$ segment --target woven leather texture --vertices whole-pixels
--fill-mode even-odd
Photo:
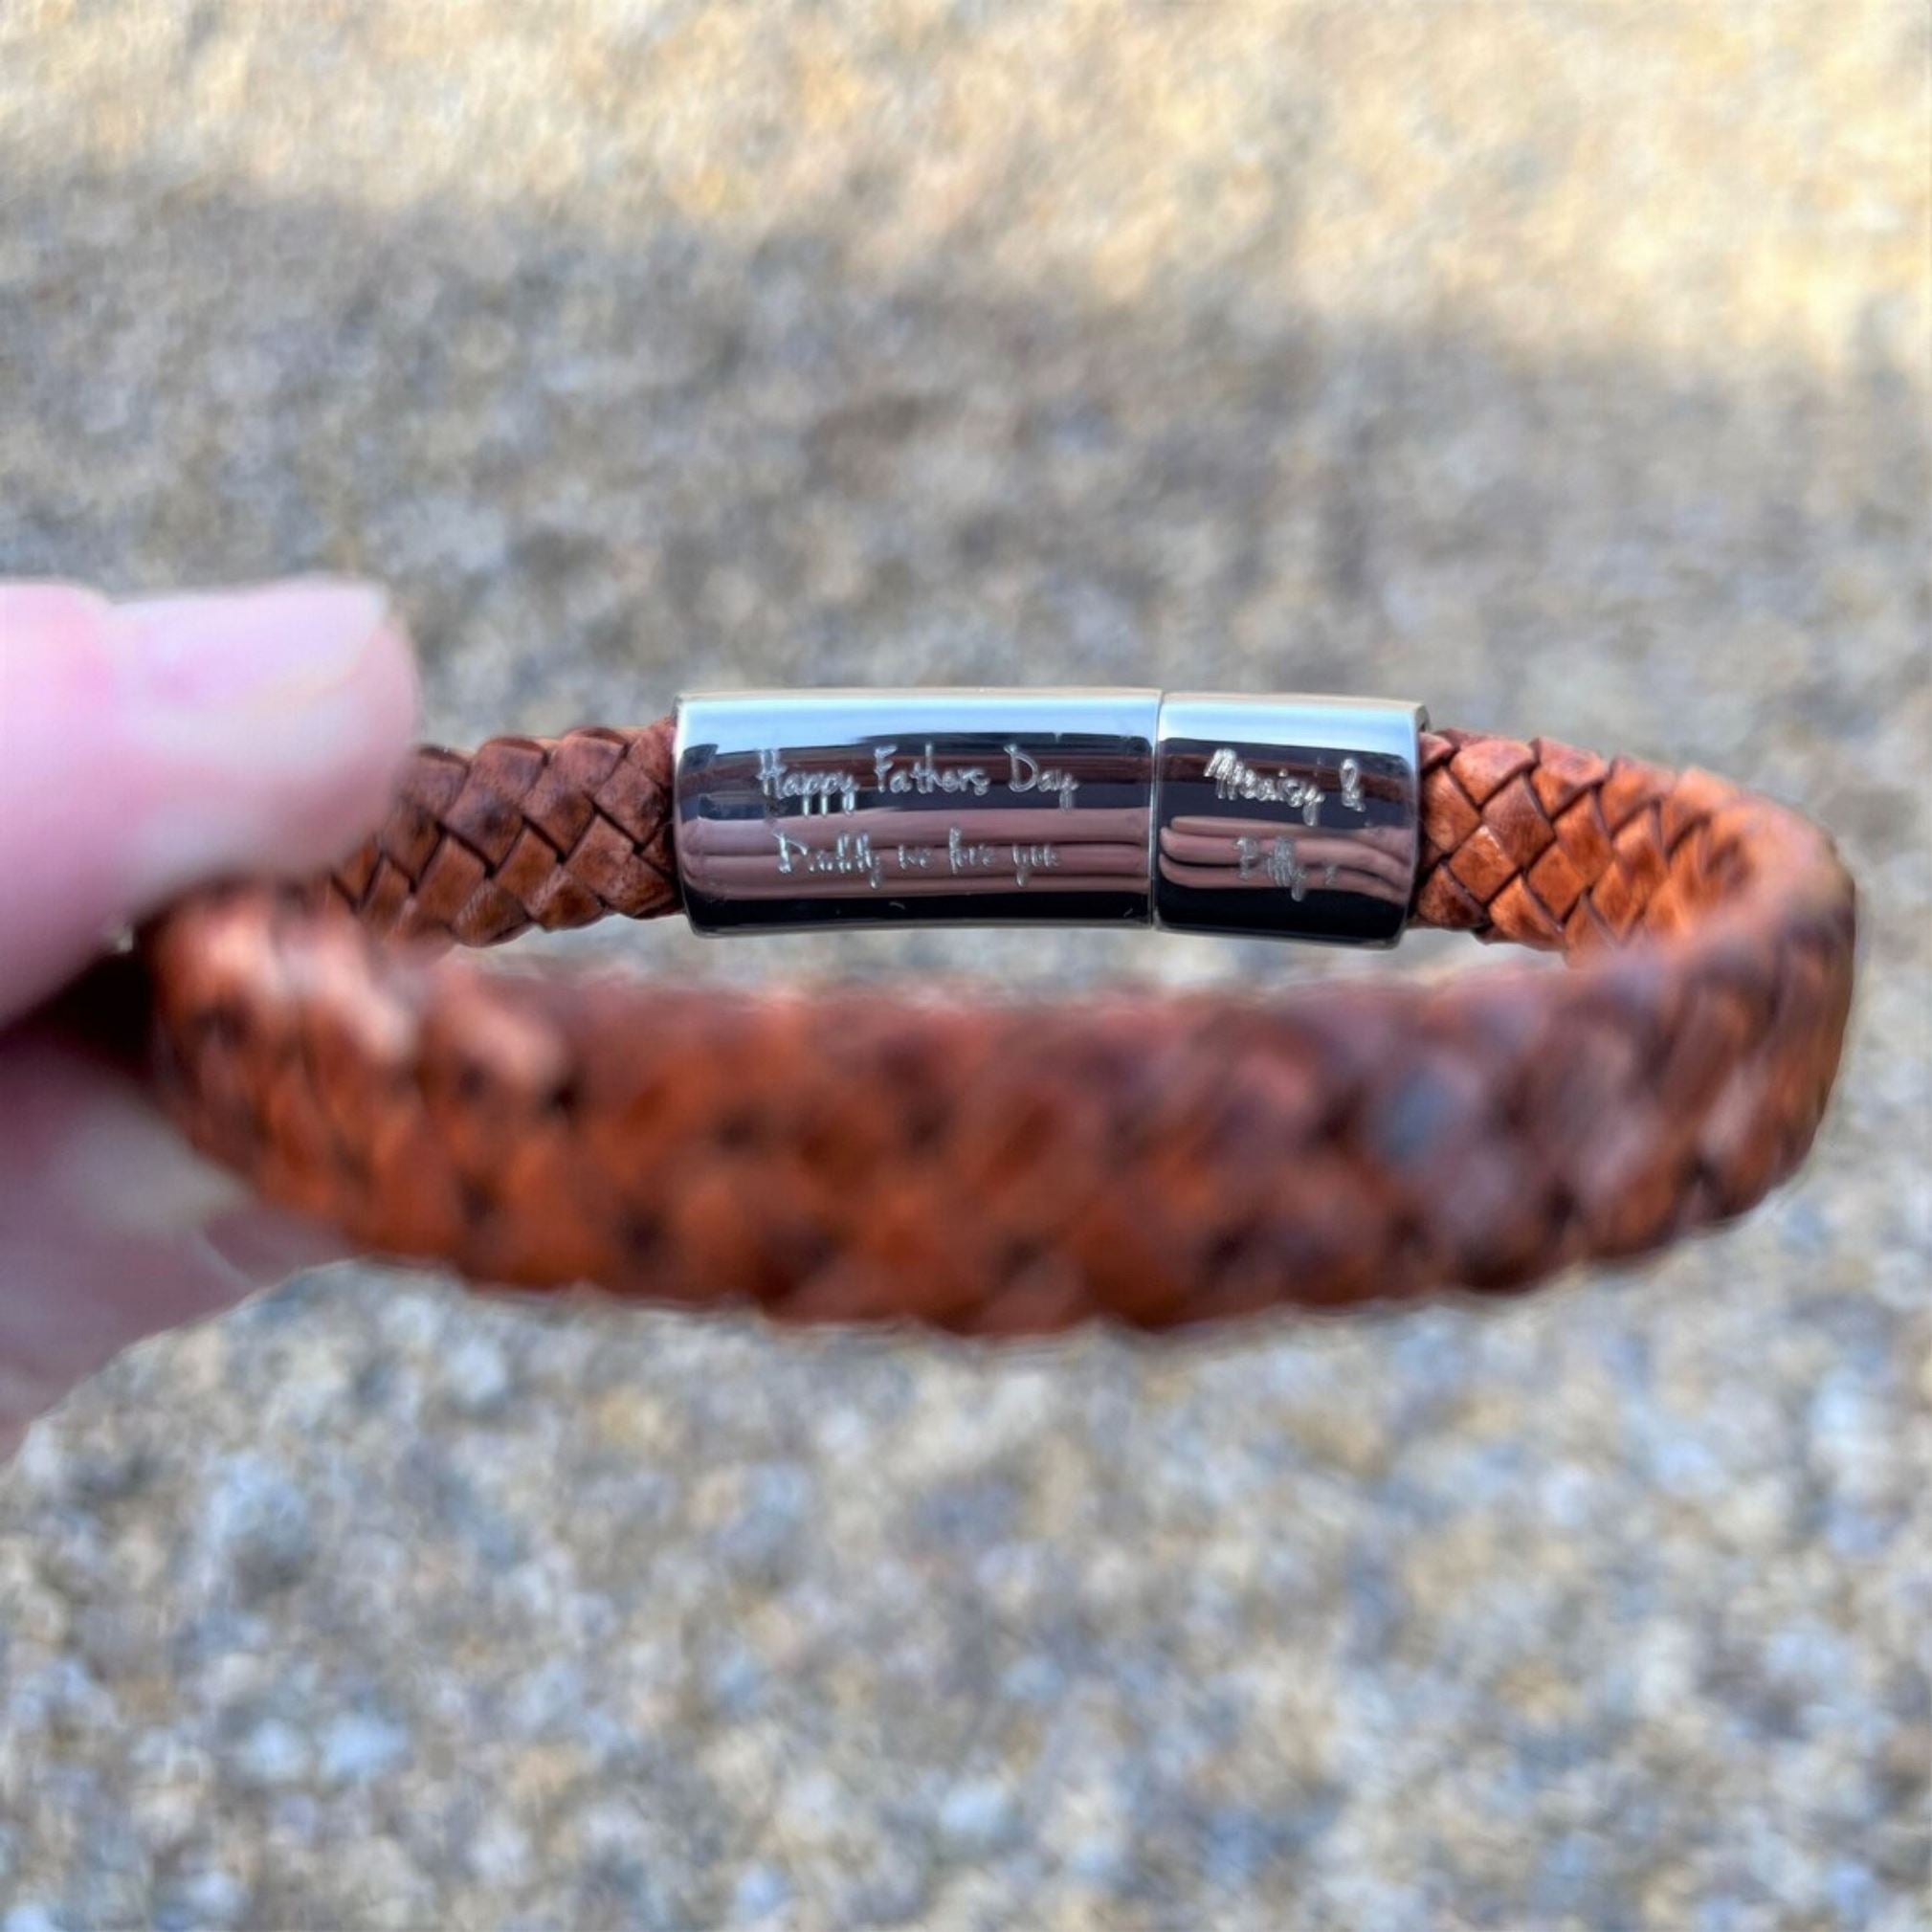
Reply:
[[[1447,1290],[1514,1291],[1577,1262],[1631,1256],[1745,1209],[1796,1166],[1812,1139],[1836,1070],[1853,981],[1854,890],[1826,838],[1796,815],[1707,775],[1455,730],[1426,734],[1416,922],[1563,952],[1578,969],[1521,968],[1431,986],[1398,978],[1272,994],[1121,992],[1064,1004],[890,998],[875,989],[779,996],[483,969],[437,945],[488,945],[526,929],[667,913],[678,903],[670,835],[670,722],[417,754],[387,826],[331,877],[304,890],[232,887],[181,903],[148,932],[159,1077],[193,1141],[278,1201],[328,1218],[371,1251],[446,1260],[476,1280],[537,1287],[590,1281],[620,1295],[703,1306],[747,1301],[790,1321],[909,1319],[972,1334],[1041,1333],[1098,1317],[1160,1329],[1282,1305],[1333,1310]]]

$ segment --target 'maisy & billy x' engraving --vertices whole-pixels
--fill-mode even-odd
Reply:
[[[1299,811],[1305,827],[1317,828],[1327,794],[1317,776],[1302,777],[1289,770],[1267,771],[1249,764],[1232,747],[1218,747],[1206,762],[1204,775],[1214,780],[1216,797],[1282,804]],[[1318,878],[1324,888],[1334,887],[1339,866],[1327,861],[1317,871],[1301,860],[1292,835],[1279,833],[1267,841],[1247,833],[1234,838],[1238,878],[1244,882],[1261,879],[1286,892],[1299,904]],[[1344,809],[1366,814],[1360,761],[1351,756],[1341,759],[1339,802]]]

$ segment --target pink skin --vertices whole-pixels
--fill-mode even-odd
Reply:
[[[121,1348],[151,1332],[215,1312],[330,1249],[320,1232],[252,1205],[233,1183],[195,1159],[125,1077],[32,1010],[82,969],[133,922],[195,881],[240,873],[305,873],[349,848],[379,818],[412,733],[416,687],[407,638],[375,588],[334,580],[307,580],[252,589],[119,604],[69,586],[0,583],[0,827],[8,828],[0,878],[0,1458],[11,1453],[28,1422]]]

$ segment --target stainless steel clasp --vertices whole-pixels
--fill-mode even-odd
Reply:
[[[702,932],[931,922],[1130,923],[1388,944],[1399,934],[1412,887],[1417,841],[1417,706],[1357,700],[1178,696],[1132,690],[877,690],[700,694],[679,700],[675,763],[675,840],[691,923]]]
[[[1405,925],[1418,863],[1420,706],[1396,701],[1347,698],[1170,694],[1164,700],[1158,732],[1152,878],[1155,918],[1164,927],[1199,932],[1255,934],[1369,945],[1393,945]]]

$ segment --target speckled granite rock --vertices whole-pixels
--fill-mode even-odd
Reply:
[[[1883,1928],[1926,1923],[1928,1523],[1926,857],[1926,23],[1918,4],[1474,8],[656,5],[25,3],[0,11],[0,571],[75,573],[123,589],[324,566],[380,573],[416,622],[438,734],[653,715],[682,682],[1059,678],[1349,686],[1425,696],[1438,717],[1701,760],[1804,802],[1839,832],[1867,892],[1866,980],[1844,1096],[1808,1179],[1745,1226],[1638,1272],[1518,1305],[1157,1350],[1099,1337],[1019,1356],[465,1299],[428,1278],[341,1268],[124,1358],[39,1429],[0,1485],[0,1927],[1000,1926]],[[653,968],[745,975],[948,966],[1019,979],[1387,969],[1191,944],[1002,935],[711,949],[668,931],[593,938]]]

